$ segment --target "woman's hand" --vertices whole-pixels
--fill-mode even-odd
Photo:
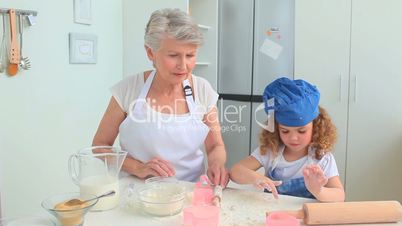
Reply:
[[[324,173],[319,165],[313,164],[315,165],[309,165],[303,170],[303,174],[305,182],[305,184],[308,190],[315,196],[320,193],[323,187],[327,184],[328,180],[329,179],[325,177]]]
[[[207,174],[209,178],[214,185],[219,185],[225,188],[229,180],[229,171],[225,168],[226,156],[226,152],[221,133],[221,129],[217,112],[217,108],[213,107],[210,112],[205,115],[203,121],[204,119],[205,124],[209,127],[210,131],[207,136],[204,143],[208,161],[208,169]]]
[[[278,194],[276,187],[282,184],[282,181],[274,181],[268,178],[268,177],[263,176],[258,179],[257,180],[253,185],[259,189],[264,190],[262,189],[266,189],[272,193],[275,199],[279,199]]]
[[[160,158],[156,157],[145,163],[140,167],[136,170],[135,175],[140,178],[144,179],[151,176],[157,176],[168,177],[173,176],[175,175],[175,171],[174,169],[169,162]]]
[[[209,178],[214,185],[219,185],[225,188],[229,180],[229,173],[225,166],[216,162],[209,165],[207,172],[207,174]]]

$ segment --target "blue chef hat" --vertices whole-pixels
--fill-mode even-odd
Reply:
[[[285,77],[277,79],[268,85],[265,89],[263,94],[263,98],[265,106],[264,110],[270,117],[274,111],[275,116],[275,121],[285,126],[295,127],[304,126],[316,118],[319,113],[318,105],[319,105],[320,94],[317,88],[304,80],[292,80]]]

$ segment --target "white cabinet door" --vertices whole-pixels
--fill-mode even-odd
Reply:
[[[345,175],[346,154],[347,120],[348,98],[349,65],[350,43],[350,26],[351,0],[297,0],[295,7],[295,79],[304,79],[316,85],[321,93],[320,105],[328,111],[338,130],[338,140],[333,152],[335,156],[342,181],[344,181]]]
[[[352,17],[350,91],[350,99],[349,114],[346,189],[347,197],[352,200],[375,200],[394,199],[402,201],[402,102],[402,1],[398,0],[353,0],[352,11]]]

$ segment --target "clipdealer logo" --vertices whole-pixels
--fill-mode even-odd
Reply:
[[[248,105],[235,105],[231,104],[227,105],[223,105],[223,99],[220,99],[219,109],[217,109],[217,114],[213,115],[207,115],[205,119],[204,113],[208,110],[200,105],[195,105],[192,116],[190,113],[180,115],[174,114],[177,110],[179,105],[183,105],[182,101],[186,102],[186,100],[176,100],[173,107],[167,105],[152,107],[150,106],[155,106],[156,101],[153,99],[136,99],[129,107],[130,110],[128,114],[131,119],[132,120],[137,123],[156,123],[158,129],[171,129],[172,125],[169,123],[173,122],[173,126],[182,125],[186,124],[186,129],[196,130],[198,128],[197,124],[192,123],[190,120],[196,118],[200,120],[208,121],[212,124],[219,120],[221,127],[220,129],[222,133],[229,132],[235,132],[239,133],[248,132],[249,127],[242,121],[245,117],[248,123],[251,118],[243,116],[248,115],[247,110]],[[256,124],[263,129],[270,130],[273,125],[269,119],[267,124],[267,118],[264,109],[264,103],[260,103],[254,111],[254,119]],[[269,109],[268,119],[272,117],[273,118],[274,111]],[[195,127],[192,129],[191,125]]]
[[[273,132],[274,123],[272,122],[274,115],[274,110],[270,110],[269,109],[268,114],[266,119],[262,120],[258,116],[260,112],[260,115],[262,110],[265,115],[266,115],[265,111],[265,107],[264,103],[261,103],[256,109],[254,112],[254,118],[257,125],[265,130]]]
[[[264,102],[259,105],[254,112],[254,118],[257,125],[266,130],[272,132],[274,132],[275,126],[275,122],[274,118],[275,112],[274,108],[275,106],[275,100],[276,99],[272,98]],[[262,122],[259,119],[263,117],[257,117],[261,114],[264,114],[262,115],[266,116]],[[266,106],[268,109],[268,115],[265,110]]]

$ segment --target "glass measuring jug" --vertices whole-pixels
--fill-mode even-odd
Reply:
[[[90,210],[95,211],[99,211],[108,210],[116,207],[119,203],[120,194],[118,176],[125,158],[126,158],[127,152],[120,150],[120,148],[109,146],[94,146],[82,149],[75,154],[70,156],[68,165],[70,175],[74,183],[78,185],[82,194],[92,194],[97,196],[112,190],[116,192],[115,195],[98,200],[100,201]]]

